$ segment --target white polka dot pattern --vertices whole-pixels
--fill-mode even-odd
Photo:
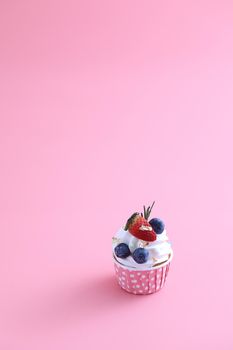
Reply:
[[[130,293],[143,295],[158,292],[163,286],[166,280],[170,265],[170,261],[167,264],[159,268],[151,270],[146,270],[138,272],[137,271],[128,269],[115,263],[114,265],[117,279],[120,286],[125,290]]]

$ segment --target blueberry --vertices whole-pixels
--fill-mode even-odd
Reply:
[[[148,250],[147,250],[143,248],[137,248],[133,253],[133,258],[138,264],[142,264],[146,262],[148,260],[149,254]]]
[[[116,246],[114,250],[117,257],[122,258],[127,258],[131,253],[129,248],[127,244],[123,243],[120,243],[120,244]]]
[[[161,220],[157,218],[154,218],[149,221],[149,222],[153,229],[156,233],[157,234],[161,234],[164,230],[165,226],[162,220]]]

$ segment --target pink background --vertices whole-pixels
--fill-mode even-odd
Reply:
[[[94,349],[135,349],[192,350],[196,349],[229,350],[233,348],[232,320],[233,310],[232,252],[233,234],[232,206],[233,188],[232,146],[233,106],[233,1],[207,1],[66,0],[1,1],[0,10],[0,230],[0,270],[1,276],[0,299],[0,346],[1,350]],[[143,204],[148,204],[156,200],[154,215],[163,218],[173,243],[175,256],[165,288],[156,295],[142,297],[132,296],[120,290],[115,283],[111,258],[111,237],[133,211],[140,210]]]

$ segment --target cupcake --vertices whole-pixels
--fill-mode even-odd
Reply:
[[[161,219],[155,218],[149,219],[154,203],[147,208],[143,207],[143,213],[134,212],[127,221],[125,226],[118,231],[112,240],[112,246],[113,258],[117,280],[121,288],[130,293],[143,295],[158,292],[163,286],[166,280],[173,254],[170,241],[169,241],[164,223]]]

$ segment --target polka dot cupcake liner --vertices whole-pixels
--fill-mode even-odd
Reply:
[[[114,261],[114,266],[117,279],[119,284],[121,288],[130,293],[140,295],[146,295],[150,294],[155,293],[162,289],[166,281],[170,266],[170,263],[172,259],[171,255],[170,258],[164,263],[153,268],[146,270],[141,270],[131,269],[120,264],[116,261]]]

